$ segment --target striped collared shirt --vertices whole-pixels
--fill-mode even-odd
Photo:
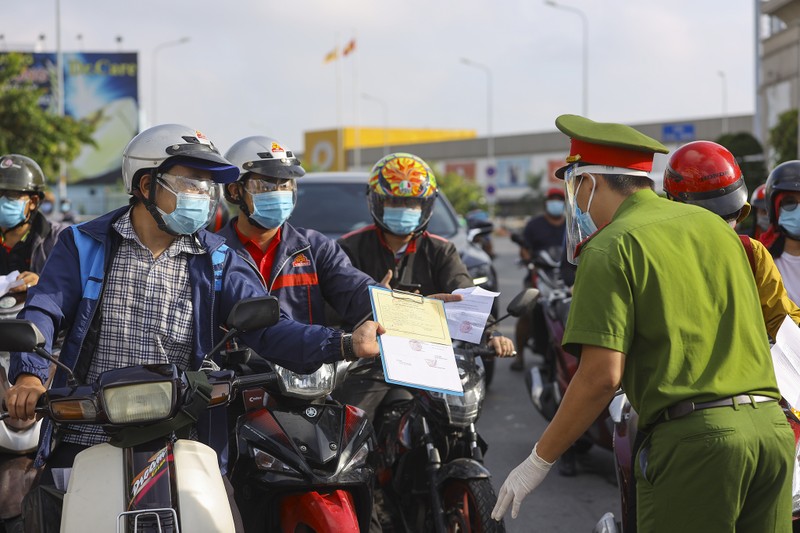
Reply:
[[[194,235],[180,236],[156,259],[135,233],[129,211],[114,223],[113,227],[122,237],[119,248],[107,273],[100,306],[101,322],[97,348],[88,371],[86,382],[93,383],[103,371],[136,365],[158,363],[172,363],[183,369],[188,368],[193,350],[193,308],[188,266],[188,255],[206,253]],[[99,426],[71,426],[64,436],[64,441],[85,445],[92,445],[109,440]]]

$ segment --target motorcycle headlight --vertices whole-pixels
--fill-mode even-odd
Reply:
[[[335,384],[335,365],[331,363],[326,363],[313,373],[307,374],[299,374],[291,371],[278,365],[273,365],[278,376],[282,393],[287,396],[305,399],[314,399],[326,396],[332,392]]]
[[[157,381],[112,387],[107,387],[102,390],[104,409],[110,423],[115,424],[124,424],[156,421],[168,418],[171,413],[174,402],[175,387],[173,381]]]
[[[484,368],[478,363],[473,371],[465,371],[462,367],[462,361],[457,357],[457,361],[462,378],[463,396],[434,392],[430,393],[431,397],[440,401],[446,412],[449,424],[458,427],[465,427],[477,420],[485,394]]]

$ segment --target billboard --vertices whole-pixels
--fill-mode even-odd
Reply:
[[[123,149],[139,129],[138,58],[136,53],[105,52],[73,52],[63,54],[65,114],[77,119],[85,119],[94,123],[96,128],[93,136],[96,146],[86,146],[75,160],[69,163],[67,170],[68,181],[73,182],[91,178],[111,180],[121,175],[121,158]],[[28,64],[27,68],[21,75],[18,81],[31,83],[46,91],[39,104],[57,114],[57,99],[52,89],[57,85],[56,53],[22,53]]]

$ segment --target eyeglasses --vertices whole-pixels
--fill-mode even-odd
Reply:
[[[296,189],[296,184],[295,180],[289,179],[265,178],[261,178],[251,177],[244,182],[244,189],[251,194],[256,194],[281,191],[292,191]]]
[[[218,198],[219,194],[219,188],[217,184],[209,179],[202,179],[165,173],[160,173],[157,178],[159,182],[166,188],[176,194],[182,193],[206,195],[214,199]]]
[[[781,200],[779,206],[781,210],[790,211],[794,211],[798,205],[798,201],[795,197],[791,196],[787,196]]]

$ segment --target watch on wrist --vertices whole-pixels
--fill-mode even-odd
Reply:
[[[343,333],[341,337],[341,349],[343,360],[352,362],[358,359],[354,351],[353,346],[352,334],[347,333]]]

